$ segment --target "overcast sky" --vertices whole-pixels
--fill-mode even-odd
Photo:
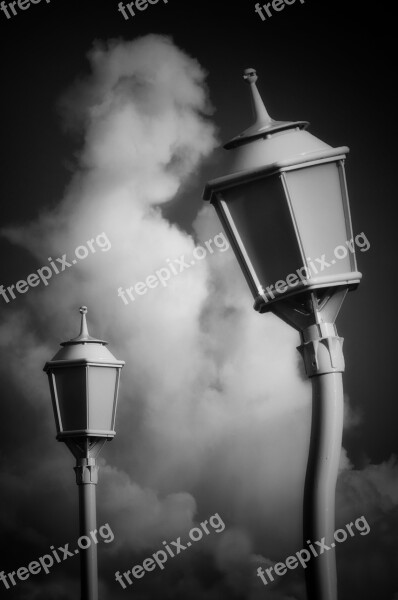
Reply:
[[[297,2],[263,21],[254,9],[255,1],[162,0],[126,20],[114,0],[43,0],[13,15],[10,8],[0,13],[2,169],[0,215],[0,286],[9,287],[57,259],[92,240],[96,251],[24,293],[0,297],[1,449],[0,571],[13,572],[46,554],[51,546],[76,545],[78,534],[77,490],[71,453],[55,439],[55,427],[44,366],[65,340],[79,333],[79,306],[87,304],[90,334],[109,341],[111,352],[127,363],[123,370],[115,440],[102,450],[98,503],[98,525],[109,523],[116,539],[98,544],[101,598],[219,600],[306,600],[303,569],[297,569],[266,588],[256,576],[256,567],[280,561],[301,548],[302,497],[309,436],[311,393],[297,350],[298,334],[272,315],[260,315],[252,309],[253,300],[213,210],[201,200],[205,182],[224,173],[225,153],[219,146],[251,124],[250,101],[241,73],[248,66],[258,69],[258,86],[274,119],[310,121],[310,132],[330,145],[351,147],[346,166],[354,233],[364,232],[371,246],[357,256],[363,279],[357,291],[349,293],[336,324],[344,339],[346,416],[335,522],[340,527],[364,514],[371,531],[337,546],[340,600],[396,600],[398,596],[398,491],[395,320],[395,148],[392,89],[394,74],[392,17],[384,5],[348,13],[347,2]],[[44,575],[35,575],[0,594],[13,600],[70,600],[79,596],[79,559],[71,558]],[[163,547],[161,542],[187,538],[190,529],[217,512],[226,528],[208,536],[125,590],[115,581],[115,571],[126,571]],[[136,298],[117,295],[164,267],[177,264],[184,254],[190,267]],[[213,239],[214,253],[190,265],[195,247]]]

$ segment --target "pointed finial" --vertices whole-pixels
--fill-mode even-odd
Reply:
[[[81,317],[81,321],[80,332],[78,336],[66,342],[64,342],[60,345],[64,346],[81,343],[98,343],[106,345],[108,342],[101,340],[97,339],[89,335],[87,323],[86,316],[88,312],[88,308],[85,306],[81,306],[79,310]]]
[[[256,85],[258,78],[255,68],[248,68],[244,70],[243,79],[250,85],[252,106],[255,122],[247,129],[224,145],[224,149],[232,149],[237,147],[254,141],[261,138],[265,138],[270,135],[284,130],[293,129],[304,129],[310,124],[306,121],[277,121],[271,118],[264,104]]]
[[[256,70],[252,68],[245,69],[243,77],[248,84],[250,85],[252,97],[252,107],[254,115],[255,122],[252,126],[261,127],[269,127],[273,121],[268,112],[264,104],[256,85],[258,78]]]
[[[88,310],[86,306],[82,306],[79,310],[80,314],[82,315],[81,320],[81,325],[80,332],[78,337],[81,338],[90,338],[87,325],[86,315],[88,312]]]

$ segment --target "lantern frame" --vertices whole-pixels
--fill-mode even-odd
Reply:
[[[91,337],[88,333],[86,318],[87,309],[83,306],[80,310],[82,317],[81,330],[79,336],[61,344],[62,347],[52,360],[46,363],[43,369],[48,376],[58,440],[64,441],[70,438],[83,438],[90,437],[112,439],[116,434],[115,425],[121,370],[125,363],[116,359],[106,347],[108,342]],[[113,369],[115,378],[105,382],[100,380],[100,373],[105,374],[104,369]],[[109,398],[105,397],[109,391]]]
[[[273,305],[281,299],[297,295],[305,291],[341,286],[351,290],[357,288],[362,276],[357,267],[345,170],[345,160],[350,148],[345,146],[332,148],[306,132],[300,131],[306,128],[308,122],[297,122],[285,123],[282,132],[280,123],[270,118],[258,94],[256,86],[252,84],[253,100],[257,121],[253,127],[223,146],[235,153],[232,173],[208,182],[204,190],[203,199],[213,204],[254,298],[254,309],[263,312],[272,310]],[[307,169],[316,168],[336,164],[338,179],[331,169],[327,175],[334,178],[338,184],[331,194],[339,193],[340,231],[336,231],[335,248],[351,240],[351,245],[345,257],[345,264],[334,261],[331,269],[320,274],[312,271],[310,264],[314,256],[310,259],[305,248],[311,241],[308,227],[305,238],[298,222],[298,214],[303,221],[304,212],[293,193],[289,174],[304,173]],[[286,229],[294,254],[286,263],[286,272],[281,272],[270,281],[264,275],[269,260],[261,248],[247,249],[238,218],[232,214],[231,207],[239,192],[243,200],[239,200],[241,212],[251,184],[259,184],[258,195],[251,189],[252,197],[259,196],[252,203],[268,202],[260,186],[272,182],[278,186],[275,190],[284,206],[278,208],[285,211]],[[306,274],[293,284],[285,281],[304,269]],[[245,225],[250,224],[249,219],[258,219],[259,210],[253,212],[253,216],[248,217],[246,208]],[[269,291],[277,283],[284,284],[284,291]],[[306,175],[309,179],[305,184],[310,189],[312,173],[308,171]],[[273,227],[272,223],[263,229],[265,237]],[[317,229],[312,238],[321,237]],[[284,149],[288,158],[282,158]],[[325,255],[321,251],[317,258]],[[339,238],[344,233],[345,239]]]
[[[62,361],[55,361],[48,364],[48,375],[54,414],[57,431],[57,439],[60,440],[71,437],[85,437],[90,436],[111,439],[116,435],[115,425],[120,379],[120,373],[122,366],[115,366],[115,364],[108,364],[84,361],[72,361],[65,365]],[[57,383],[57,374],[70,368],[75,368],[78,367],[85,371],[85,408],[87,428],[71,429],[65,428],[63,422],[66,420],[60,405],[59,394]],[[89,371],[95,375],[95,367],[116,369],[115,385],[113,395],[111,416],[109,429],[94,429],[89,427],[90,422],[93,418],[91,414],[95,407],[95,398],[90,397],[90,384]]]

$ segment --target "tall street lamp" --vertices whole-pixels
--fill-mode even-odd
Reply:
[[[250,84],[255,123],[224,146],[230,153],[229,174],[208,182],[203,197],[214,205],[254,297],[254,308],[261,313],[272,312],[300,332],[301,344],[298,349],[303,357],[307,376],[311,378],[313,391],[310,447],[305,483],[303,521],[304,541],[333,540],[335,512],[335,491],[341,447],[343,422],[343,398],[342,375],[344,370],[343,341],[337,334],[335,320],[348,290],[355,289],[362,276],[357,270],[344,166],[346,155],[350,150],[346,147],[333,148],[307,132],[308,121],[276,121],[269,116],[256,86],[257,77],[255,69],[246,69],[244,79]],[[334,548],[311,560],[306,571],[308,597],[312,600],[337,600],[337,585]]]
[[[86,319],[87,307],[81,307],[81,328],[79,336],[64,343],[53,359],[45,364],[44,370],[48,375],[57,431],[57,439],[65,443],[76,459],[75,471],[79,494],[80,536],[89,536],[96,528],[96,485],[98,481],[98,467],[96,459],[107,440],[112,440],[115,435],[115,421],[120,372],[125,363],[116,359],[106,347],[107,342],[91,337],[88,332]],[[87,548],[80,552],[81,560],[81,600],[98,600],[97,546],[92,542]]]

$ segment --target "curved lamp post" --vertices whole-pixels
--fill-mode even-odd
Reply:
[[[342,374],[344,370],[343,341],[337,334],[335,320],[348,290],[356,288],[362,276],[357,270],[344,168],[344,161],[349,151],[347,147],[333,148],[306,131],[308,123],[304,121],[288,122],[274,120],[268,114],[256,86],[257,77],[255,69],[246,69],[244,77],[250,86],[255,123],[224,146],[230,153],[230,174],[208,182],[203,197],[213,204],[255,299],[254,308],[261,313],[272,312],[300,332],[301,345],[298,349],[303,356],[306,372],[312,381],[313,393],[311,438],[304,493],[304,541],[334,540],[335,492],[342,438],[343,418],[343,397]],[[333,549],[311,560],[306,571],[308,597],[312,600],[335,600],[337,596],[335,553]],[[349,252],[346,241],[352,243]]]
[[[91,337],[88,332],[86,320],[87,308],[83,306],[80,310],[81,316],[81,328],[79,336],[61,344],[61,348],[50,362],[46,363],[44,370],[48,375],[57,431],[57,439],[66,443],[76,460],[75,472],[79,495],[80,535],[87,536],[96,529],[96,485],[98,481],[98,469],[96,459],[107,440],[112,440],[116,433],[114,429],[120,373],[121,369],[125,363],[116,359],[105,346],[107,342]],[[81,600],[98,600],[97,547],[94,542],[89,547],[81,552]]]

